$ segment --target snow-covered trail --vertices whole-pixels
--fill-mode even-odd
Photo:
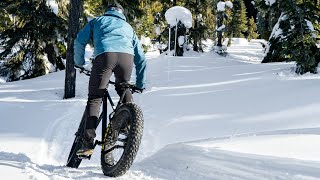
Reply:
[[[320,120],[319,75],[308,75],[296,78],[291,69],[295,64],[278,63],[272,64],[258,64],[257,61],[261,60],[262,52],[259,42],[255,40],[248,44],[235,40],[236,45],[229,49],[229,57],[221,57],[211,52],[201,54],[188,52],[185,57],[162,57],[149,59],[148,91],[141,95],[135,95],[135,101],[143,108],[145,121],[144,138],[137,158],[129,173],[118,179],[315,179],[320,178]],[[99,164],[99,148],[90,161],[85,161],[77,170],[64,167],[74,136],[85,106],[87,93],[88,76],[77,74],[77,97],[69,100],[63,100],[64,71],[30,80],[0,84],[0,112],[1,116],[0,137],[0,175],[9,179],[104,179]],[[117,96],[112,90],[112,96],[117,100]]]

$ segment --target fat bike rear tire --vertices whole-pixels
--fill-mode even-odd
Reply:
[[[106,158],[106,152],[111,153],[115,150],[121,148],[119,144],[117,148],[115,144],[111,146],[107,147],[107,145],[102,145],[101,158],[101,165],[104,175],[112,177],[116,177],[120,176],[124,174],[128,171],[132,164],[137,154],[140,144],[143,133],[143,125],[144,123],[142,110],[139,107],[139,106],[133,103],[125,103],[118,108],[115,113],[111,120],[111,124],[107,130],[105,134],[104,141],[108,143],[108,139],[113,135],[117,142],[123,143],[122,145],[123,151],[121,155],[119,155],[119,160],[113,164],[107,163]],[[110,131],[113,127],[117,133],[110,133]],[[122,137],[127,137],[124,139],[119,139]],[[117,126],[115,128],[112,126]]]

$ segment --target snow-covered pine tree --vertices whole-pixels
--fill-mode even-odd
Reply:
[[[136,32],[138,36],[139,37],[143,36],[147,37],[151,39],[155,39],[157,36],[157,34],[155,30],[155,18],[156,14],[161,12],[163,7],[163,5],[157,1],[156,1],[148,3],[142,2],[141,2],[139,8],[144,10],[144,14],[136,20],[133,24],[135,28]],[[161,22],[158,22],[158,24],[161,31]],[[144,46],[145,48],[146,51],[148,47]]]
[[[2,9],[13,18],[14,16],[14,22],[0,34],[0,44],[4,49],[0,54],[0,59],[2,62],[0,68],[0,76],[4,77],[9,81],[32,78],[45,74],[47,70],[45,64],[47,58],[53,65],[61,64],[63,69],[62,58],[63,54],[59,51],[58,44],[64,44],[60,42],[65,40],[61,37],[66,34],[65,21],[57,16],[47,5],[45,1],[39,1],[4,0],[0,2],[0,9]]]
[[[247,38],[249,42],[253,39],[257,39],[259,36],[259,34],[257,32],[257,26],[253,18],[254,17],[251,17],[248,23],[248,32],[247,30],[248,35]]]
[[[223,2],[225,1],[219,1],[217,4],[216,25],[216,30],[218,41],[215,47],[215,51],[219,54],[221,55],[225,55],[226,47],[223,46],[222,41],[223,37],[223,33],[226,29],[226,24],[229,17],[227,15],[226,10],[228,9],[232,9],[233,7],[233,5],[231,1],[230,1]]]
[[[265,58],[264,58],[263,62],[285,61],[294,61],[297,63],[296,74],[303,74],[309,72],[313,73],[317,73],[317,67],[320,60],[320,54],[319,50],[316,45],[316,41],[317,35],[313,25],[318,21],[319,21],[320,11],[314,3],[310,0],[286,0],[280,2],[281,8],[282,13],[279,19],[277,24],[276,24],[270,37],[269,45],[270,47]]]
[[[193,28],[190,29],[190,39],[193,43],[193,49],[194,51],[203,52],[203,46],[202,41],[207,39],[211,37],[214,32],[215,24],[215,15],[214,15],[216,8],[216,2],[212,0],[189,0],[191,1],[186,1],[181,5],[187,8],[192,12],[193,16],[194,23],[193,24]]]
[[[255,6],[258,10],[257,18],[257,22],[258,34],[259,32],[261,38],[267,40],[268,40],[275,24],[277,23],[279,17],[280,17],[281,12],[279,9],[280,7],[279,2],[281,1],[271,0],[254,0],[254,4]]]
[[[233,2],[233,6],[232,10],[231,17],[228,24],[227,35],[229,37],[228,46],[232,45],[231,44],[231,40],[233,37],[242,38],[244,37],[244,33],[246,33],[248,29],[247,22],[248,24],[246,13],[246,8],[243,0],[234,0]]]

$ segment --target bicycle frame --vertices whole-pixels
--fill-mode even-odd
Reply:
[[[104,140],[104,136],[107,129],[108,124],[107,119],[108,115],[107,111],[108,99],[113,110],[113,112],[121,105],[127,91],[130,87],[131,86],[123,86],[124,91],[123,92],[116,107],[114,107],[115,105],[109,93],[108,89],[105,90],[105,93],[102,102],[103,102],[102,111],[100,116],[97,122],[96,127],[96,129],[102,120],[102,132],[101,141],[96,140],[95,144],[94,146],[98,145],[102,145]],[[111,81],[109,81],[109,84],[111,84],[115,85],[115,83]],[[112,112],[109,116],[109,121],[113,114]]]
[[[107,129],[108,124],[107,119],[108,115],[107,110],[107,105],[108,99],[113,110],[113,114],[112,112],[109,116],[109,121],[116,109],[118,109],[122,104],[122,102],[128,89],[132,90],[131,91],[131,93],[138,92],[133,89],[139,89],[134,85],[127,83],[122,83],[124,84],[120,84],[120,85],[123,90],[123,91],[122,95],[121,95],[116,107],[115,106],[110,95],[107,88],[105,91],[105,93],[102,102],[103,102],[102,111],[101,115],[100,116],[97,121],[96,127],[96,129],[102,120],[102,132],[101,141],[96,140],[94,146],[94,147],[97,145],[103,145],[104,143],[104,136]],[[90,71],[85,69],[82,67],[75,67],[75,68],[80,70],[80,73],[83,73],[90,77],[91,73]],[[115,85],[115,82],[109,81],[109,84]]]

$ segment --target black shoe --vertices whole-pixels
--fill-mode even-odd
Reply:
[[[94,139],[90,138],[92,139],[83,138],[83,140],[82,147],[76,152],[77,156],[83,156],[81,157],[91,156],[93,154],[94,150],[94,142],[93,144]]]

